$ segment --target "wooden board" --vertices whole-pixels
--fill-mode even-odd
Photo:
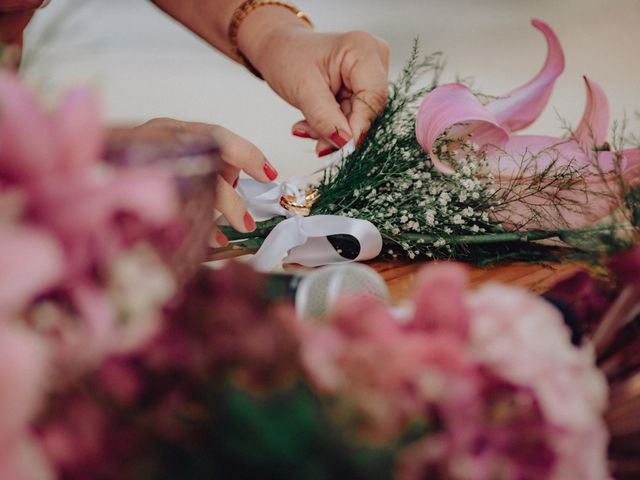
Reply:
[[[516,263],[487,267],[480,267],[468,266],[470,273],[472,289],[482,284],[491,281],[526,288],[536,293],[544,293],[559,281],[567,278],[582,268],[580,265],[571,264],[537,265]],[[402,300],[410,296],[413,289],[417,272],[429,262],[405,262],[375,261],[368,264],[380,273],[385,280],[390,290],[391,296],[394,303]]]
[[[521,263],[515,263],[488,267],[479,267],[469,266],[472,289],[489,281],[526,288],[538,294],[544,293],[559,281],[567,278],[582,268],[581,264],[573,264],[534,265]],[[397,303],[409,297],[413,289],[417,272],[429,263],[425,261],[416,262],[400,261],[373,261],[366,263],[379,272],[386,282],[390,290],[392,302]],[[219,252],[217,256],[209,259],[215,261],[228,259],[253,252],[246,250],[230,250]],[[287,271],[305,268],[298,266],[287,266]]]

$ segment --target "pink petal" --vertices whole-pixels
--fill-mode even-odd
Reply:
[[[442,173],[450,174],[454,172],[452,168],[440,161],[433,152],[433,144],[446,130],[448,138],[464,137],[468,135],[473,135],[473,142],[480,145],[484,145],[490,143],[499,145],[507,140],[508,134],[478,100],[466,86],[459,84],[447,84],[437,88],[425,96],[417,114],[416,125],[416,136],[419,143],[429,155],[435,168]]]
[[[12,310],[20,308],[44,290],[51,287],[55,282],[59,280],[64,271],[64,258],[61,250],[56,241],[45,232],[31,228],[5,225],[0,227],[0,286],[0,309],[8,309]]]
[[[169,178],[159,174],[155,171],[144,168],[136,169],[131,168],[117,173],[96,186],[82,177],[71,179],[65,184],[47,185],[48,190],[40,201],[41,205],[41,218],[66,238],[86,234],[106,235],[110,233],[111,222],[115,214],[122,212],[132,214],[150,225],[157,226],[169,221],[176,214],[178,202],[174,188]]]
[[[26,432],[30,422],[40,407],[46,384],[46,364],[48,353],[45,344],[35,335],[25,329],[4,322],[0,324],[0,352],[2,352],[2,362],[0,362],[0,424],[0,445],[6,445],[8,441]]]
[[[529,177],[545,169],[553,162],[558,166],[567,164],[575,160],[576,154],[584,155],[577,143],[571,140],[548,136],[536,135],[516,135],[510,137],[506,143],[500,148],[496,147],[489,149],[487,153],[487,160],[490,170],[500,183],[514,178]]]
[[[115,343],[116,316],[115,309],[107,297],[106,293],[92,285],[85,283],[80,283],[73,286],[70,291],[75,306],[83,322],[82,328],[84,337],[82,345],[77,345],[72,352],[76,365],[90,365],[118,347]]]
[[[55,115],[54,120],[54,125],[61,154],[61,165],[67,172],[81,169],[96,162],[102,153],[104,137],[104,132],[100,120],[99,108],[95,99],[89,92],[82,90],[77,90],[68,94],[63,101],[62,105]]]
[[[508,94],[503,98],[494,101],[487,105],[487,109],[496,119],[499,124],[508,131],[516,131],[527,127],[537,119],[548,102],[555,81],[564,69],[564,55],[560,44],[555,34],[546,23],[538,20],[533,20],[532,25],[543,33],[546,39],[548,47],[547,57],[544,65],[538,74],[531,81]]]
[[[46,175],[46,171],[50,169],[57,159],[53,132],[44,114],[33,97],[21,84],[18,78],[13,74],[0,74],[0,171],[13,177],[24,178]]]
[[[464,295],[468,282],[468,274],[466,269],[462,264],[450,263],[443,263],[429,266],[423,269],[419,275],[415,292],[415,315],[409,327],[413,329],[423,330],[428,332],[443,331],[449,331],[460,337],[466,337],[468,330],[469,315],[465,305]]]
[[[616,193],[619,189],[617,183],[620,172],[628,183],[636,182],[640,176],[640,154],[638,150],[625,150],[621,157],[612,151],[596,151],[579,143],[573,139],[561,139],[556,137],[529,135],[516,135],[511,137],[501,149],[495,148],[488,151],[487,161],[491,172],[500,186],[499,195],[503,195],[504,204],[491,217],[508,230],[525,230],[552,229],[560,227],[575,228],[583,227],[602,219],[621,204]],[[583,181],[572,188],[563,189],[550,184],[542,192],[532,195],[529,189],[531,178],[546,169],[550,169],[549,176],[569,165],[578,170]],[[534,220],[531,216],[532,208],[540,214]],[[525,194],[527,199],[518,199]]]
[[[503,150],[490,152],[488,159],[490,168],[501,188],[505,203],[492,215],[492,219],[508,230],[530,230],[584,227],[603,218],[619,205],[620,200],[616,194],[619,188],[617,184],[620,172],[629,181],[639,176],[638,160],[635,169],[626,157],[620,161],[615,152],[605,151],[597,152],[586,148],[571,139],[561,139],[553,137],[520,135],[511,137]],[[549,184],[542,192],[534,194],[530,191],[531,178],[549,167],[549,179],[558,171],[569,165],[578,170],[583,181],[575,184],[571,189]],[[544,213],[531,221],[532,209]],[[521,201],[520,196],[527,196]]]
[[[592,148],[581,145],[573,139],[565,139],[551,136],[531,135],[514,135],[500,148],[496,147],[489,149],[487,156],[490,171],[501,181],[517,178],[525,179],[541,172],[550,167],[557,169],[570,166],[580,170],[583,175],[588,174],[596,176],[614,173],[617,169],[627,164],[625,159],[620,166],[614,153],[606,151],[596,152]]]
[[[608,133],[610,117],[608,101],[605,94],[599,85],[591,81],[585,75],[584,79],[587,92],[587,101],[582,119],[574,134],[575,139],[583,145],[590,148],[603,144],[605,141]]]

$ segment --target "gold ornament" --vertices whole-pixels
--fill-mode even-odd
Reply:
[[[297,202],[296,195],[283,195],[280,199],[280,206],[297,215],[305,216],[309,215],[314,204],[320,196],[319,190],[315,188],[311,188],[305,191],[305,195],[304,202]]]

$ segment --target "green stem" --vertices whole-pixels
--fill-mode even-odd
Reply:
[[[238,232],[230,226],[219,226],[220,230],[225,234],[230,241],[242,240],[252,238],[265,238],[275,226],[285,219],[284,217],[278,217],[270,220],[257,223],[256,228],[253,232],[247,233]]]
[[[563,229],[547,231],[509,232],[493,233],[478,235],[454,235],[446,237],[447,242],[451,244],[484,244],[508,242],[526,242],[537,241],[551,238],[560,237],[567,234],[583,234],[633,229],[632,226],[625,224],[612,224],[612,225],[574,229]],[[415,241],[422,240],[428,243],[432,243],[443,237],[438,236],[418,234],[406,233],[396,238],[399,240],[411,240]]]
[[[559,237],[569,234],[589,234],[603,232],[619,231],[633,229],[633,226],[626,224],[612,224],[607,225],[574,229],[562,229],[547,231],[505,232],[471,235],[452,235],[445,238],[449,244],[460,244],[473,245],[512,242],[527,242],[536,241]],[[257,238],[264,239],[276,225],[285,220],[284,216],[257,223],[257,228],[253,232],[247,233],[238,232],[229,226],[220,226],[221,230],[230,241],[236,241]],[[405,233],[394,237],[383,234],[383,237],[394,242],[422,240],[426,243],[433,243],[443,237],[439,236],[413,233]]]

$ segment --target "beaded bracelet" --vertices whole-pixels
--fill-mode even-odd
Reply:
[[[240,5],[234,12],[229,23],[228,36],[233,52],[246,68],[259,78],[263,78],[260,73],[240,50],[238,46],[238,35],[239,29],[243,21],[253,12],[260,7],[269,6],[277,6],[282,7],[290,11],[298,18],[306,22],[309,26],[313,28],[313,24],[307,15],[301,10],[295,6],[286,2],[265,0],[247,0]]]

